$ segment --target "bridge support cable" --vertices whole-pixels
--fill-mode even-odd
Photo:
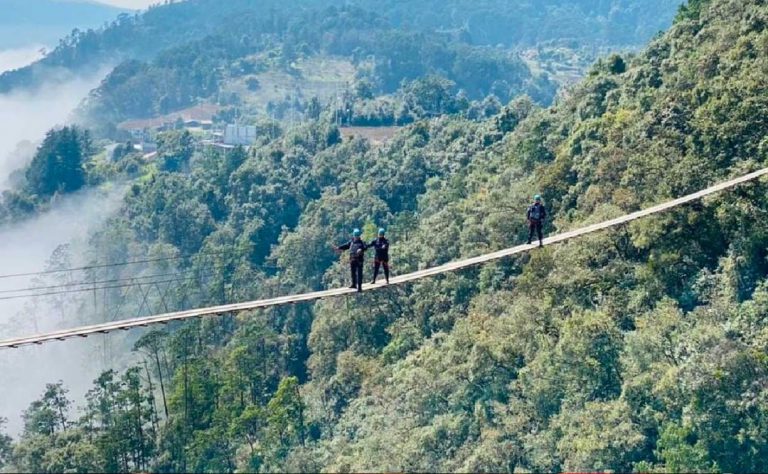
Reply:
[[[273,298],[162,314],[140,318],[97,324],[24,337],[9,339],[0,341],[0,349],[16,348],[29,345],[64,340],[96,334],[107,334],[114,331],[125,330],[157,324],[165,324],[169,322],[211,316],[216,316],[285,305],[313,301],[357,293],[355,289],[342,288]],[[761,170],[730,180],[668,202],[616,218],[552,236],[545,239],[542,243],[547,246],[552,245],[611,228],[666,211],[757,179],[768,174],[768,167]],[[437,275],[456,271],[530,251],[538,244],[526,244],[471,258],[461,260],[399,276],[390,279],[390,285],[400,285]],[[373,291],[387,287],[380,285],[364,285],[363,291]]]

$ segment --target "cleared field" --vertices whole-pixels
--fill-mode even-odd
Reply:
[[[325,57],[316,57],[298,61],[293,64],[291,73],[272,67],[268,70],[260,73],[227,79],[222,85],[219,97],[235,93],[242,102],[240,112],[246,117],[251,116],[268,115],[269,104],[278,104],[287,102],[298,102],[305,103],[313,97],[317,97],[323,102],[327,102],[343,93],[354,81],[356,69],[352,63],[345,59]],[[201,121],[211,120],[224,107],[208,102],[164,115],[145,119],[129,120],[118,124],[118,128],[124,130],[136,130],[159,127],[179,120],[188,121],[192,120]],[[248,87],[248,82],[255,79],[259,85],[254,91]]]
[[[380,145],[390,140],[402,127],[397,127],[394,126],[390,127],[344,127],[339,129],[344,139],[348,139],[354,137],[361,137],[368,140],[375,145]]]
[[[347,60],[343,59],[324,57],[318,57],[299,61],[293,65],[294,73],[274,69],[234,80],[224,86],[225,92],[234,92],[241,98],[246,106],[255,112],[266,113],[269,102],[280,103],[288,99],[306,101],[315,96],[322,101],[326,101],[340,94],[353,83],[356,71],[355,66]],[[259,84],[258,90],[249,90],[246,82],[250,79],[256,79]]]
[[[203,103],[198,105],[157,117],[146,119],[131,120],[123,122],[118,125],[118,129],[126,130],[152,128],[156,128],[168,123],[173,123],[180,119],[184,121],[189,121],[193,120],[197,121],[212,120],[213,116],[222,109],[219,105],[208,103]]]

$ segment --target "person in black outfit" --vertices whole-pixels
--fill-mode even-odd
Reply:
[[[353,239],[349,242],[341,246],[335,247],[337,251],[342,251],[349,250],[350,265],[352,280],[352,284],[350,288],[359,290],[357,292],[362,292],[363,275],[364,255],[368,247],[361,239],[361,232],[358,228],[353,231]]]
[[[536,195],[534,198],[534,203],[527,209],[527,218],[529,225],[529,231],[528,244],[531,244],[534,233],[537,233],[539,241],[539,247],[543,247],[543,225],[547,215],[546,209],[542,203],[542,199],[540,195]]]
[[[383,266],[386,283],[389,284],[389,242],[385,235],[385,229],[381,228],[378,232],[378,237],[368,244],[368,248],[375,248],[375,253],[374,272],[372,284],[375,284],[381,267]]]

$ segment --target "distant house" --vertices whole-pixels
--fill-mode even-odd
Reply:
[[[146,141],[139,144],[134,145],[135,149],[144,153],[149,153],[156,152],[158,148],[157,143]]]
[[[226,126],[223,138],[223,144],[228,145],[241,145],[246,146],[254,144],[258,138],[256,126],[243,126],[230,124]]]
[[[193,131],[210,131],[213,127],[213,120],[202,120],[192,119],[190,120],[185,120],[183,123],[183,128]]]
[[[202,147],[211,147],[226,150],[231,150],[237,147],[234,145],[229,145],[213,140],[203,140],[199,142]]]
[[[126,130],[130,133],[132,140],[140,142],[146,141],[150,139],[150,131],[145,128],[130,128]]]

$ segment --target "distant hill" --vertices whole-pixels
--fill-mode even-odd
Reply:
[[[567,41],[576,47],[613,45],[622,46],[640,46],[659,31],[668,28],[682,0],[625,0],[603,1],[581,0],[545,0],[534,2],[519,0],[381,0],[350,0],[346,2],[333,2],[329,0],[231,0],[189,0],[151,8],[141,15],[134,17],[125,16],[106,27],[66,38],[58,49],[35,66],[17,73],[0,76],[0,91],[36,83],[40,66],[53,66],[76,70],[107,60],[128,59],[147,59],[159,52],[231,27],[246,16],[281,22],[280,16],[296,17],[309,10],[321,8],[355,6],[375,12],[395,27],[413,31],[441,30],[463,35],[464,39],[478,45],[502,45],[526,48],[546,42]],[[92,4],[61,3],[50,0],[7,0],[19,5],[18,11],[5,20],[8,24],[26,24],[23,18],[41,10],[50,10],[36,24],[43,24],[56,20],[65,25],[72,15],[83,23],[97,24],[116,14],[111,9]],[[82,13],[70,14],[62,10],[80,8]],[[41,8],[49,3],[51,8]]]
[[[466,30],[475,42],[482,44],[502,44],[510,46],[533,46],[546,41],[559,40],[574,41],[581,44],[604,45],[642,45],[654,35],[668,28],[677,9],[683,2],[679,0],[539,0],[533,1],[505,0],[350,0],[346,3],[373,9],[387,15],[394,24],[419,28],[460,28]]]
[[[0,49],[17,48],[30,45],[46,45],[55,46],[61,38],[71,33],[74,28],[84,29],[101,27],[106,22],[127,11],[99,3],[67,0],[2,0],[3,12],[0,16]]]
[[[503,101],[524,93],[543,103],[549,102],[557,89],[545,76],[534,74],[514,51],[470,44],[461,35],[429,31],[419,32],[392,26],[384,17],[356,6],[331,7],[280,12],[275,8],[262,13],[244,9],[234,17],[225,17],[234,4],[218,9],[209,6],[210,16],[189,6],[202,6],[205,1],[151,9],[142,17],[123,18],[108,31],[122,31],[126,34],[86,33],[70,47],[59,48],[38,65],[2,77],[32,83],[36,75],[45,76],[44,63],[62,67],[79,62],[85,66],[97,64],[104,51],[116,51],[109,60],[128,58],[116,67],[89,99],[84,109],[91,124],[118,123],[128,119],[156,117],[184,109],[204,100],[224,105],[237,105],[246,96],[254,96],[254,90],[261,90],[263,108],[281,108],[286,95],[294,95],[295,88],[284,89],[283,85],[313,83],[307,92],[313,96],[336,97],[355,81],[370,91],[363,93],[369,98],[398,91],[403,84],[429,76],[440,76],[450,81],[470,99],[480,99],[491,93]],[[344,73],[331,80],[319,71],[330,73],[330,64],[343,64]],[[177,17],[169,12],[188,14],[188,21],[195,24],[195,28],[181,28]],[[362,114],[381,116],[379,104],[371,104],[372,109]],[[139,60],[132,57],[137,44],[146,45]],[[153,55],[149,53],[158,44],[175,44]],[[432,113],[446,105],[438,100]],[[165,42],[149,41],[152,37],[169,39]],[[143,34],[151,28],[158,34]],[[132,34],[134,42],[123,40]],[[245,83],[250,90],[237,85]]]
[[[76,28],[83,29],[101,27],[106,22],[115,18],[126,10],[94,2],[67,0],[2,0],[3,11],[0,15],[0,49],[15,48],[30,45],[48,45],[55,46],[59,39],[69,34]]]

